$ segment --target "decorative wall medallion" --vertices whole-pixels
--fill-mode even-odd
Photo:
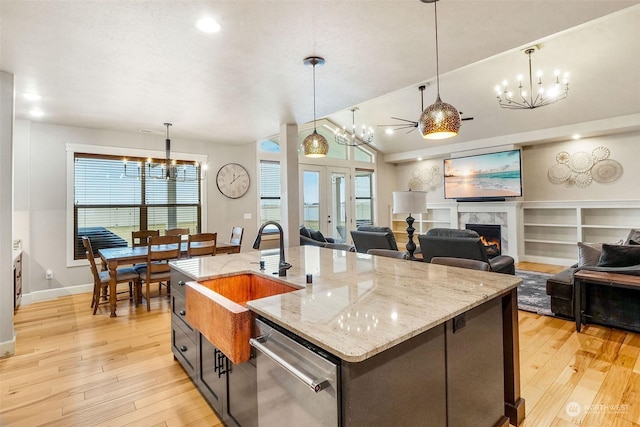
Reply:
[[[594,159],[596,162],[607,159],[608,158],[610,154],[610,150],[608,148],[604,147],[597,147],[592,151],[592,155]]]
[[[409,182],[409,189],[412,191],[422,191],[423,187],[423,183],[420,179],[416,178],[412,178]]]
[[[569,153],[565,151],[562,151],[556,155],[556,161],[559,163],[567,163],[570,157]]]
[[[577,152],[571,156],[568,162],[569,165],[574,172],[584,172],[589,170],[593,165],[594,160],[591,153],[583,152]]]
[[[415,168],[412,172],[412,177],[409,181],[408,186],[413,191],[435,191],[438,186],[442,184],[443,180],[442,174],[438,165],[434,165],[430,168],[426,168],[421,170]]]
[[[582,151],[575,153],[571,155],[565,151],[557,152],[556,159],[557,163],[550,167],[547,174],[549,182],[556,184],[563,184],[567,187],[573,187],[584,188],[590,185],[594,181],[600,183],[609,183],[618,180],[622,173],[622,165],[618,162],[609,158],[610,154],[610,150],[605,147],[597,147],[590,153]]]
[[[610,159],[606,159],[596,163],[591,169],[591,173],[593,180],[599,183],[609,183],[617,180],[621,176],[622,172],[622,167],[620,163],[614,160]]]
[[[555,184],[559,184],[564,182],[571,177],[572,172],[570,167],[564,163],[557,163],[551,167],[548,172],[548,177],[551,182]]]
[[[575,185],[582,188],[586,187],[591,184],[592,180],[591,172],[587,171],[586,172],[582,172],[575,175]]]

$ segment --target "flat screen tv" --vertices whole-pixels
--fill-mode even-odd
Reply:
[[[513,150],[448,159],[444,159],[444,191],[445,199],[455,199],[459,201],[480,201],[503,200],[508,197],[522,197],[521,162],[521,153],[519,149]]]

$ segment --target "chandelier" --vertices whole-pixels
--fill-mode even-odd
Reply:
[[[205,180],[207,176],[207,165],[196,161],[192,163],[184,162],[178,162],[175,160],[171,160],[170,153],[170,148],[171,142],[169,136],[169,127],[173,125],[170,123],[163,123],[166,128],[165,155],[164,163],[155,161],[151,158],[147,159],[144,166],[144,173],[145,179],[160,179],[168,181],[184,182]],[[137,162],[134,170],[128,166],[127,159],[124,159],[124,176],[133,178],[140,179],[143,174],[143,167],[142,162]]]
[[[500,107],[510,109],[532,109],[545,106],[566,98],[568,96],[569,84],[569,74],[565,72],[560,80],[560,71],[556,70],[554,73],[555,81],[547,90],[543,87],[542,76],[542,72],[538,71],[536,75],[537,81],[537,89],[534,99],[534,88],[531,55],[536,49],[534,46],[525,50],[524,53],[528,55],[529,71],[529,80],[528,91],[523,87],[523,75],[517,76],[518,84],[518,95],[514,100],[512,91],[508,89],[508,83],[505,79],[501,85],[497,85],[495,89]]]
[[[346,126],[343,126],[342,130],[338,129],[335,130],[335,141],[339,144],[347,146],[357,146],[371,143],[373,141],[374,133],[372,127],[369,127],[362,125],[360,132],[357,132],[355,122],[355,112],[359,107],[355,107],[350,110],[352,113],[352,127],[351,132],[346,132]]]
[[[323,65],[325,62],[324,58],[311,56],[304,59],[303,62],[305,65],[313,67],[313,105],[314,127],[314,131],[303,140],[303,149],[305,157],[316,158],[325,157],[329,150],[329,145],[325,137],[317,133],[316,124],[316,100],[315,69],[316,65]]]
[[[420,132],[424,139],[443,139],[452,137],[457,135],[461,124],[460,115],[457,109],[450,104],[445,103],[441,101],[439,87],[439,63],[437,13],[437,0],[420,0],[424,3],[434,3],[435,29],[436,65],[437,96],[435,102],[423,111],[418,121],[418,127]]]

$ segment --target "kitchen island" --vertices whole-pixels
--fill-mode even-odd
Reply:
[[[337,360],[339,367],[339,386],[336,392],[339,425],[408,424],[420,421],[422,425],[498,425],[519,424],[524,417],[524,401],[520,398],[516,289],[521,280],[515,276],[475,271],[305,246],[287,249],[286,258],[293,265],[285,278],[274,275],[278,268],[278,255],[272,251],[258,251],[227,256],[174,261],[171,266],[177,278],[172,278],[172,293],[180,298],[179,281],[187,288],[197,286],[184,281],[204,283],[208,280],[249,274],[280,282],[299,290],[245,302],[246,306],[262,320]],[[238,425],[255,425],[250,417],[241,423],[233,415],[232,386],[229,378],[229,395],[217,411],[229,414]],[[245,363],[231,366],[220,371],[246,371]],[[250,382],[240,387],[245,390],[257,387]],[[191,363],[197,372],[205,362]],[[265,271],[259,271],[259,260],[265,261]],[[195,372],[194,381],[204,374]]]

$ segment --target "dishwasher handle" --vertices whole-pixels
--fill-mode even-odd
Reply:
[[[263,342],[267,341],[269,335],[264,335],[257,338],[250,338],[249,342],[251,346],[262,352],[266,356],[301,381],[315,392],[318,393],[329,385],[329,380],[326,378],[312,378],[305,374],[285,360],[275,352],[264,345]]]

